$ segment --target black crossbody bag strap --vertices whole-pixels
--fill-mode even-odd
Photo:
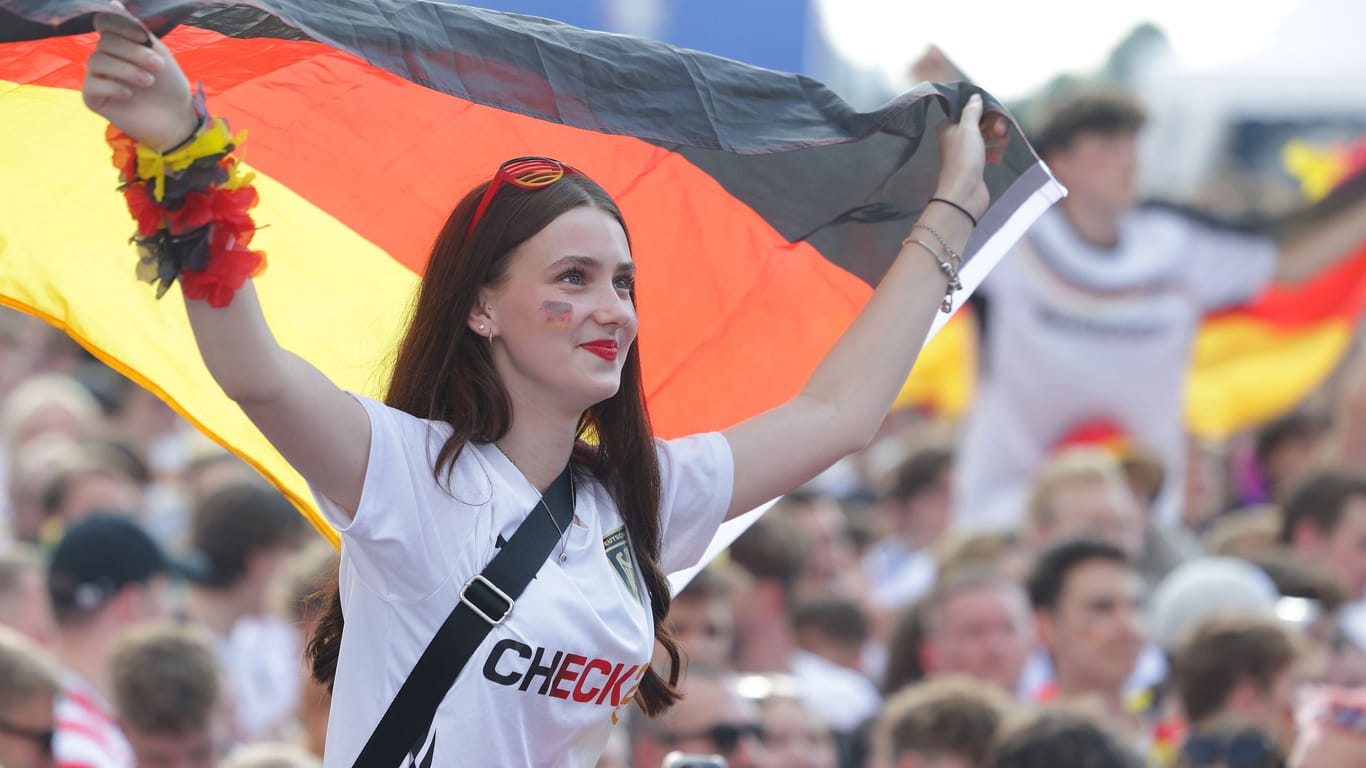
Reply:
[[[440,704],[471,656],[492,628],[506,620],[514,610],[515,602],[562,537],[560,533],[569,527],[573,513],[570,467],[566,467],[545,493],[544,500],[555,520],[542,513],[539,501],[513,535],[481,572],[463,585],[459,601],[434,636],[385,713],[356,760],[354,766],[394,768],[411,753],[421,747]]]

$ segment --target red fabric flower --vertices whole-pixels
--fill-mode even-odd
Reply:
[[[241,288],[247,278],[255,276],[265,269],[265,255],[247,248],[255,229],[251,228],[238,232],[232,226],[215,224],[210,241],[210,257],[208,267],[202,271],[183,270],[180,275],[182,290],[187,299],[207,301],[213,308],[228,306],[235,292]]]
[[[256,205],[258,197],[255,187],[245,186],[234,190],[212,189],[205,191],[194,191],[187,193],[182,207],[175,211],[165,210],[163,214],[173,234],[179,234],[197,229],[211,222],[221,222],[227,224],[237,232],[254,227],[248,211]]]
[[[163,215],[168,212],[157,204],[147,192],[145,186],[141,183],[134,183],[126,186],[123,191],[128,208],[136,223],[138,234],[143,237],[151,236],[161,229],[163,224]]]

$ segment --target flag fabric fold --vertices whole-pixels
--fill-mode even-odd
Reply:
[[[817,82],[633,37],[584,31],[541,19],[438,3],[398,3],[387,0],[263,0],[224,9],[204,2],[146,0],[126,7],[164,37],[192,79],[201,79],[212,111],[248,133],[244,156],[261,194],[254,245],[266,251],[271,266],[255,283],[280,344],[303,355],[345,389],[382,397],[392,353],[434,235],[457,198],[509,157],[532,154],[556,156],[594,177],[618,200],[632,232],[646,387],[656,432],[666,437],[726,427],[789,398],[870,295],[933,190],[938,164],[935,126],[957,114],[974,88],[924,83],[873,112],[859,113]],[[168,403],[275,481],[326,536],[336,536],[316,512],[306,486],[214,384],[199,359],[179,301],[156,301],[133,276],[132,223],[121,206],[100,120],[82,107],[78,88],[94,42],[89,14],[111,7],[95,0],[0,1],[0,174],[0,301],[49,320]],[[993,203],[969,244],[965,283],[974,286],[1038,215],[1063,194],[1012,122],[1005,160],[987,172]]]

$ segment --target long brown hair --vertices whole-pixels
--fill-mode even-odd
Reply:
[[[496,285],[506,278],[510,252],[569,210],[587,205],[607,212],[627,231],[619,209],[605,190],[583,175],[570,174],[548,187],[528,191],[508,184],[499,188],[471,236],[466,238],[473,212],[488,185],[484,183],[469,192],[454,209],[436,240],[407,331],[399,346],[385,403],[418,417],[450,424],[453,433],[440,449],[433,471],[438,482],[447,476],[467,442],[494,442],[508,433],[513,417],[511,400],[493,364],[489,341],[467,328],[467,319],[482,287]],[[634,698],[644,712],[656,716],[678,700],[679,650],[664,621],[672,596],[660,565],[660,471],[645,403],[638,340],[624,359],[620,387],[614,396],[591,407],[581,418],[573,462],[596,477],[616,501],[651,601],[656,640],[670,658],[667,680],[649,666]],[[339,595],[334,584],[307,650],[314,678],[331,689],[344,625]]]

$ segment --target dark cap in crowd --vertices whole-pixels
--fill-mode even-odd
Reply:
[[[55,608],[89,611],[97,608],[126,585],[144,583],[161,574],[194,577],[203,569],[195,563],[171,558],[141,526],[129,518],[114,514],[98,513],[73,524],[65,533],[52,554],[49,566],[49,589]]]

